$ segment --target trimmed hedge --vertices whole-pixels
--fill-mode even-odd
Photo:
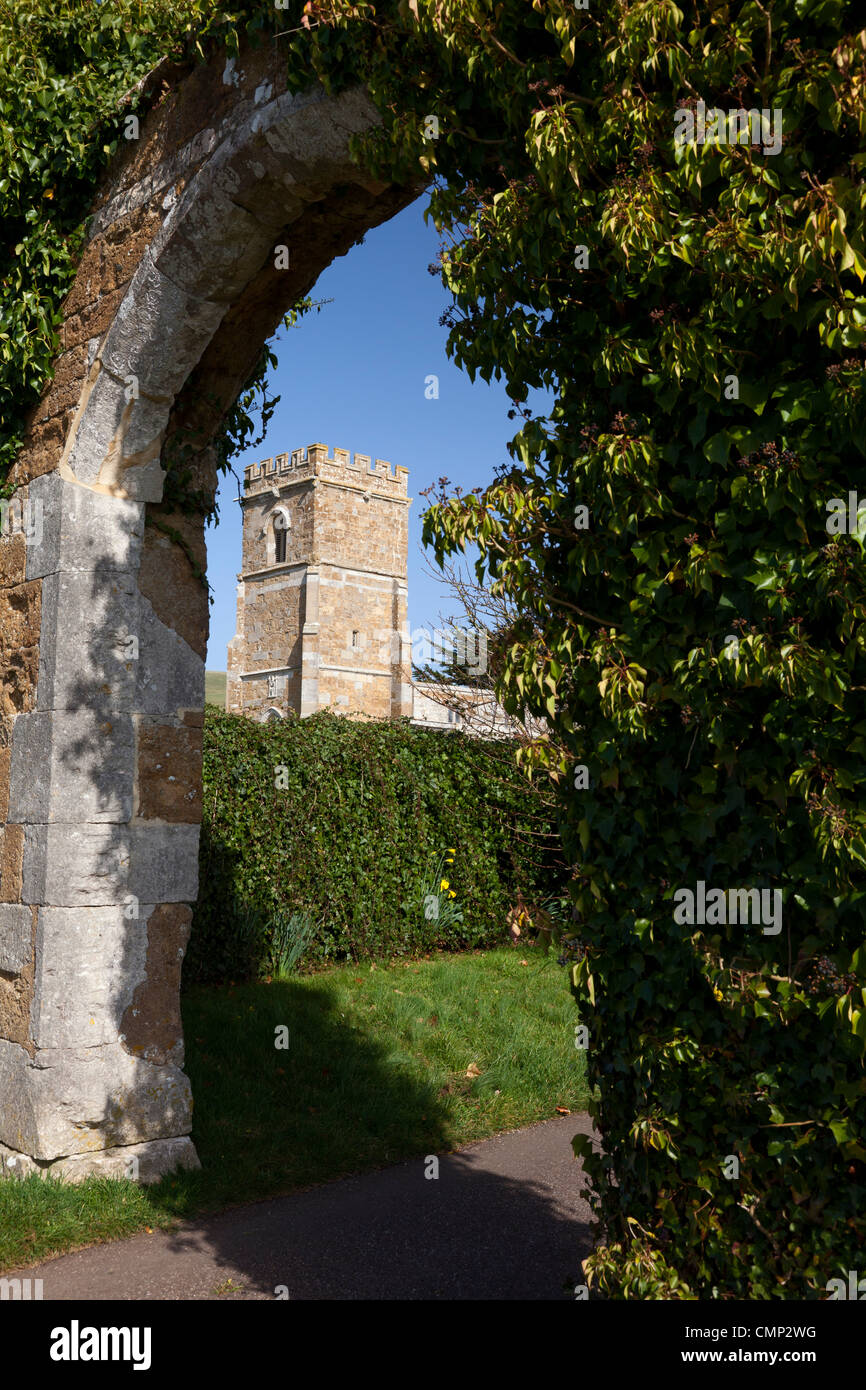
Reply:
[[[204,729],[204,809],[200,858],[201,884],[184,974],[185,981],[236,978],[267,968],[274,919],[298,911],[312,919],[316,929],[304,957],[309,962],[488,946],[507,938],[506,916],[520,890],[529,901],[548,899],[559,887],[563,872],[552,811],[540,801],[514,763],[514,745],[413,727],[408,721],[361,722],[323,712],[308,719],[262,724],[208,707]],[[420,906],[420,890],[439,857],[450,848],[457,852],[448,877],[462,921],[427,920]]]

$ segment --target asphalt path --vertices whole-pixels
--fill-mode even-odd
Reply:
[[[588,1115],[562,1117],[473,1144],[438,1159],[438,1177],[426,1177],[434,1165],[421,1159],[187,1222],[170,1229],[95,1246],[5,1275],[42,1278],[44,1300],[438,1300],[573,1300],[573,1284],[582,1282],[581,1261],[590,1252],[589,1208],[579,1193],[583,1185],[580,1164],[572,1155],[571,1140],[576,1133],[593,1133]]]

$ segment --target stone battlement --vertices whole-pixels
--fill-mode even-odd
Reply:
[[[246,496],[253,496],[275,485],[304,481],[316,477],[328,482],[365,488],[392,496],[407,496],[408,468],[398,465],[392,470],[391,464],[378,458],[371,462],[370,456],[335,448],[330,458],[328,445],[316,443],[307,447],[247,465],[244,470],[244,488]]]

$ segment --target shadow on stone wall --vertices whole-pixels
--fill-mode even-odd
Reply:
[[[179,994],[180,972],[196,890],[200,773],[195,805],[181,810],[182,824],[143,814],[139,754],[147,733],[182,725],[183,711],[203,707],[203,662],[175,632],[160,621],[138,587],[145,504],[102,495],[49,473],[30,483],[30,499],[40,503],[44,525],[27,552],[27,581],[40,581],[42,618],[37,686],[12,728],[8,821],[21,832],[20,878],[15,883],[5,864],[0,949],[8,955],[10,915],[27,927],[26,949],[17,953],[15,979],[0,958],[5,998],[12,988],[20,1005],[12,1025],[0,1006],[0,1142],[40,1165],[63,1158],[62,1173],[84,1172],[91,1152],[161,1140],[172,1154],[191,1123],[191,1090],[184,1074]],[[121,1175],[135,1148],[104,1169]],[[159,784],[176,782],[167,766],[158,772]]]

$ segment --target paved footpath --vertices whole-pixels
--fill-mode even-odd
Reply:
[[[423,1159],[185,1223],[171,1230],[140,1235],[66,1255],[17,1273],[42,1279],[44,1300],[142,1300],[273,1299],[280,1285],[292,1300],[367,1299],[553,1300],[574,1297],[562,1285],[581,1281],[581,1261],[589,1251],[589,1209],[579,1194],[582,1184],[580,1165],[572,1156],[571,1139],[577,1132],[592,1133],[587,1115],[570,1115],[476,1143],[439,1159],[439,1179],[425,1179]]]

